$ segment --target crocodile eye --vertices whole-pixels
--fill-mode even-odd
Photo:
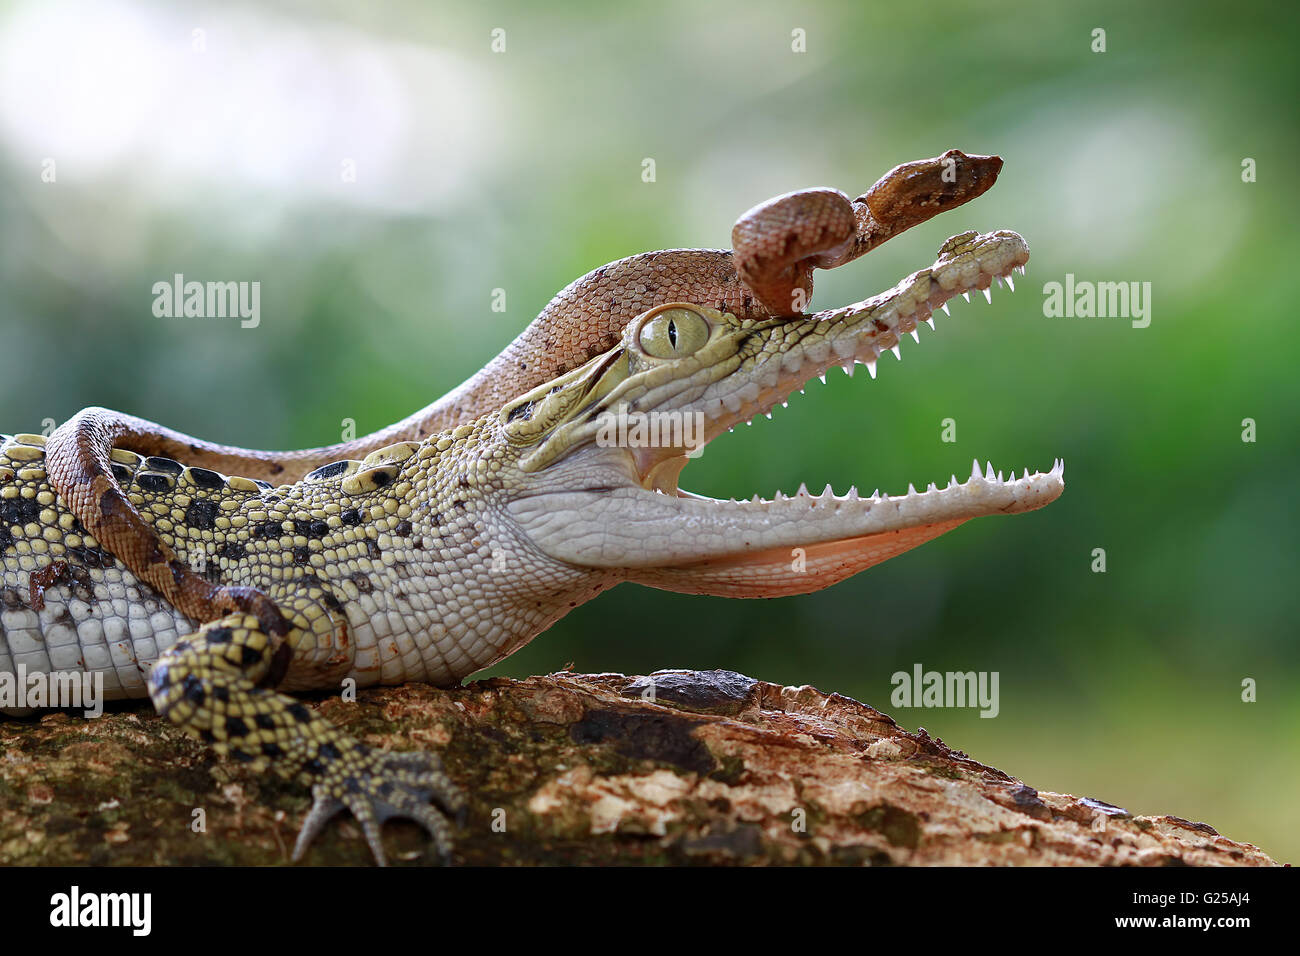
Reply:
[[[644,352],[653,358],[668,359],[686,356],[694,353],[708,341],[710,330],[708,322],[698,313],[683,307],[669,307],[653,314],[644,322],[639,333],[639,344]]]

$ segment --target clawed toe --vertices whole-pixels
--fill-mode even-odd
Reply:
[[[382,823],[394,818],[410,819],[424,828],[430,835],[444,864],[451,864],[454,843],[449,815],[463,825],[467,802],[464,795],[444,772],[436,755],[422,752],[393,753],[367,750],[356,760],[332,769],[313,788],[314,803],[303,823],[292,854],[295,861],[302,859],[308,846],[330,820],[344,809],[350,810],[360,826],[377,864],[388,865],[381,834]]]

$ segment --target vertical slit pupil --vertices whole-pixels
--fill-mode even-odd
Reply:
[[[667,332],[670,342],[675,350],[677,341],[677,332],[675,324],[675,321],[670,319],[668,326]]]

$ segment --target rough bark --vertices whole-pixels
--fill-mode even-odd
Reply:
[[[1039,791],[920,732],[907,733],[889,717],[852,699],[806,687],[783,687],[728,672],[663,671],[649,678],[561,673],[519,681],[493,678],[447,692],[416,684],[362,692],[356,704],[325,698],[312,706],[368,742],[397,749],[432,748],[442,751],[448,771],[471,795],[470,819],[458,832],[457,862],[465,864],[1175,864],[1276,865],[1256,847],[1226,839],[1209,826],[1169,816],[1137,816],[1098,801]],[[222,760],[157,717],[146,705],[117,709],[96,720],[56,712],[34,720],[0,720],[0,864],[284,864],[309,800],[303,788]],[[310,850],[309,863],[369,865],[369,853],[350,818],[340,817]],[[384,835],[393,863],[436,863],[428,839],[410,823],[393,822]],[[192,832],[197,809],[206,816],[204,832]]]

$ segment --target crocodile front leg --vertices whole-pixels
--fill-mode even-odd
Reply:
[[[393,753],[368,747],[317,715],[296,699],[272,689],[291,670],[309,670],[313,685],[329,670],[346,669],[346,656],[330,653],[344,636],[345,622],[335,620],[317,596],[306,592],[280,603],[283,625],[263,614],[233,613],[205,625],[162,654],[150,677],[149,694],[160,714],[214,747],[219,754],[310,786],[315,802],[301,829],[292,857],[298,861],[328,820],[345,808],[354,814],[379,865],[387,864],[381,837],[381,823],[395,817],[413,819],[430,833],[445,863],[450,861],[453,832],[446,816],[464,813],[465,797],[445,773],[436,755],[423,752]]]

